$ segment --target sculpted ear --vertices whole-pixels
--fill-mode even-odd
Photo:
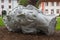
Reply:
[[[2,10],[2,17],[6,16],[7,13],[6,10]]]

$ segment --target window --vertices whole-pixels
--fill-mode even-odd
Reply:
[[[11,9],[11,5],[9,5],[9,9]]]
[[[60,2],[56,2],[56,6],[60,6]]]
[[[45,13],[48,13],[48,9],[47,10],[46,8]]]
[[[57,13],[59,14],[59,9],[57,9]]]
[[[47,11],[48,11],[48,9],[44,10]]]
[[[19,0],[17,0],[17,3],[19,3]]]
[[[9,3],[11,3],[11,0],[9,0]]]
[[[45,6],[48,6],[48,2],[45,2]]]
[[[51,14],[55,13],[54,12],[54,9],[51,9]]]
[[[4,0],[1,0],[2,3],[4,3]]]
[[[4,7],[4,5],[1,5],[2,10]]]
[[[51,2],[51,6],[54,6],[54,2]]]

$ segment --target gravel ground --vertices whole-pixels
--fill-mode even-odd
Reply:
[[[35,35],[31,34],[24,34],[20,32],[20,33],[9,32],[6,28],[1,28],[0,26],[0,40],[60,40],[60,31],[55,31],[54,35],[50,36],[48,36],[44,34],[38,33],[40,34],[33,34]]]

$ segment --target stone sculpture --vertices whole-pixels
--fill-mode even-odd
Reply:
[[[9,14],[4,16],[3,19],[4,22],[6,26],[9,31],[16,32],[22,30],[23,33],[34,33],[41,32],[41,31],[48,35],[52,35],[54,33],[56,25],[56,15],[52,14],[50,15],[46,15],[42,13],[43,12],[37,9],[37,8],[32,5],[29,5],[25,7],[21,5],[19,5],[19,6],[12,10]]]

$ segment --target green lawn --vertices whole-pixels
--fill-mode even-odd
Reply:
[[[0,17],[0,26],[4,26],[4,24],[2,20],[2,17]]]
[[[60,18],[58,16],[57,19],[56,30],[60,30]],[[0,18],[0,26],[4,26],[4,24],[1,17]]]
[[[57,17],[57,19],[56,30],[60,30],[60,17]]]

